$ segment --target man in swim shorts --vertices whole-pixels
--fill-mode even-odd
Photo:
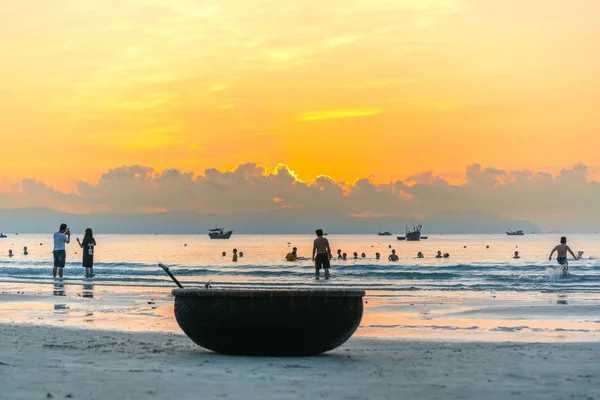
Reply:
[[[325,280],[330,278],[329,270],[330,266],[330,261],[332,257],[329,243],[327,239],[323,237],[323,229],[317,229],[316,231],[317,239],[314,240],[313,252],[312,259],[315,263],[315,276],[317,280],[320,279],[320,269],[323,268],[325,272]]]
[[[567,244],[567,237],[561,237],[560,244],[555,247],[550,254],[549,259],[551,261],[554,253],[557,252],[557,260],[559,264],[563,266],[563,276],[566,276],[568,271],[567,252],[571,254],[576,261],[577,258],[574,253]]]

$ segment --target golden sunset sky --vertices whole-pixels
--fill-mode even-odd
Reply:
[[[64,191],[80,180],[95,182],[109,169],[123,165],[145,165],[161,171],[170,167],[203,175],[205,168],[232,169],[249,161],[270,168],[284,162],[302,179],[311,180],[322,174],[348,181],[371,175],[379,183],[429,170],[448,178],[464,175],[465,166],[472,163],[512,170],[525,169],[555,173],[580,162],[590,167],[590,176],[598,177],[600,142],[600,1],[594,0],[305,0],[248,1],[236,0],[8,0],[0,2],[0,98],[2,159],[0,175],[13,181],[33,177]]]

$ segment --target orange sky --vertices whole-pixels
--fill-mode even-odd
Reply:
[[[143,164],[160,170],[171,167],[198,173],[212,167],[227,169],[249,161],[272,167],[281,162],[290,165],[303,180],[322,174],[349,181],[369,175],[381,182],[428,170],[447,175],[462,174],[466,165],[475,162],[499,168],[556,171],[583,162],[598,176],[600,140],[597,130],[600,120],[600,1],[580,0],[576,5],[562,0],[358,0],[249,2],[238,0],[120,0],[65,0],[58,2],[22,0],[0,3],[0,43],[4,61],[0,64],[2,176],[16,180],[31,176],[63,189],[79,179],[96,181],[107,169],[122,165]]]

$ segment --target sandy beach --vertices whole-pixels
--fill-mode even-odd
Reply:
[[[341,348],[322,356],[305,358],[261,358],[222,356],[203,350],[182,334],[121,332],[48,327],[3,323],[0,327],[0,399],[43,399],[49,393],[55,398],[98,399],[182,399],[215,398],[291,399],[304,398],[353,399],[389,399],[408,398],[431,399],[495,399],[517,398],[538,399],[591,399],[600,397],[600,377],[597,359],[600,344],[566,343],[558,344],[412,341],[354,338]]]

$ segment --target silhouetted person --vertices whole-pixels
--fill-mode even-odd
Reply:
[[[291,262],[297,260],[297,249],[295,246],[292,251],[292,252],[286,254],[286,260]]]
[[[222,257],[225,257],[226,256],[226,252],[224,250],[222,253]]]
[[[341,249],[338,249],[337,251],[337,255],[338,259],[342,259],[343,257],[342,258],[342,253]]]
[[[362,258],[366,258],[366,254],[364,253],[362,253],[361,256]]]
[[[388,260],[391,261],[398,261],[399,259],[398,254],[397,256],[396,251],[397,250],[393,249],[391,254],[389,255]]]
[[[347,253],[343,253],[342,255],[342,259],[345,260],[347,260]]]
[[[417,255],[417,258],[424,258],[424,256],[422,252],[420,250]]]
[[[354,255],[354,259],[358,259],[358,254],[359,253],[355,252],[352,254]]]
[[[13,251],[11,250],[9,250],[8,255],[9,257],[13,257]]]
[[[318,228],[315,232],[317,237],[314,241],[312,255],[312,259],[315,263],[315,276],[317,280],[319,279],[320,269],[323,268],[325,272],[325,280],[330,278],[329,270],[330,266],[330,261],[332,257],[329,242],[326,238],[323,237],[323,230]]]
[[[64,277],[63,276],[63,270],[65,266],[66,260],[66,244],[70,243],[70,236],[71,234],[69,229],[65,223],[60,225],[58,232],[55,232],[53,237],[54,241],[53,256],[54,260],[53,277],[56,278],[57,271],[60,278]]]
[[[239,256],[241,259],[244,255],[244,253],[240,251],[239,254]]]
[[[94,276],[93,271],[94,255],[95,251],[96,241],[93,235],[93,232],[91,228],[87,228],[84,235],[83,241],[80,241],[77,237],[77,241],[81,249],[83,249],[82,262],[83,267],[86,269],[86,277],[90,278]]]
[[[24,253],[23,253],[26,257],[29,253],[28,252],[28,248],[26,247],[24,247]]]
[[[238,257],[237,250],[235,247],[233,250],[233,255],[232,260],[233,262],[237,262],[238,261]]]
[[[443,257],[445,258],[449,258],[450,257],[449,253],[444,253]]]
[[[571,254],[576,261],[577,258],[573,252],[567,244],[567,237],[561,237],[560,244],[555,247],[550,254],[549,260],[552,260],[553,253],[557,252],[557,262],[563,266],[563,270],[562,275],[565,276],[567,275],[568,271],[567,252]]]
[[[379,260],[380,258],[380,253],[377,252],[376,255],[376,259]]]
[[[517,251],[515,251],[513,257],[513,259],[520,259],[519,252]]]
[[[441,258],[443,257],[441,251],[438,251],[435,257],[436,258]]]

